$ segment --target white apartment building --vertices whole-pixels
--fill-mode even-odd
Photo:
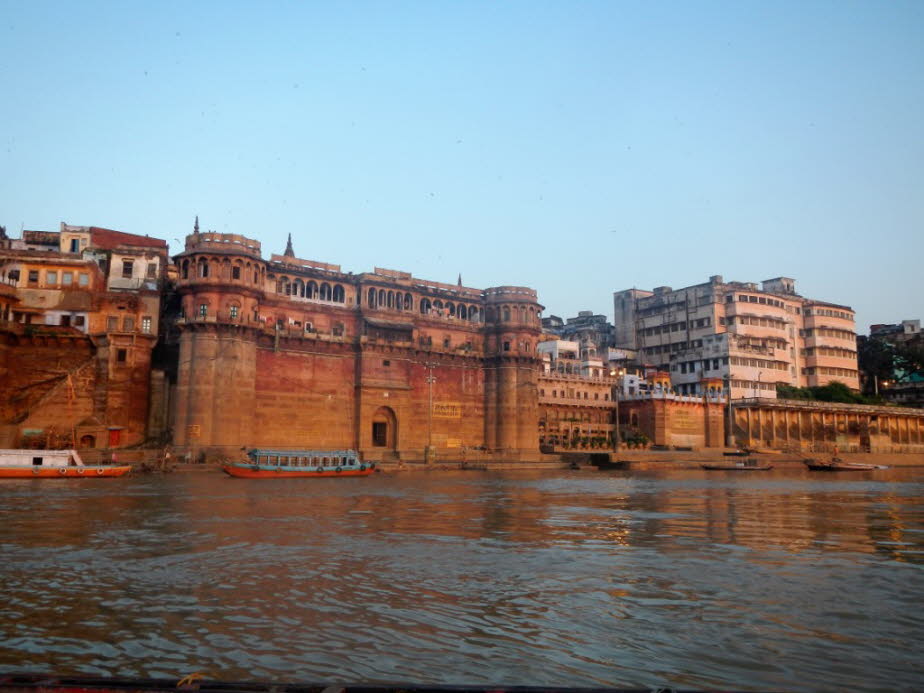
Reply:
[[[732,398],[753,397],[776,397],[777,383],[800,387],[823,385],[838,380],[854,390],[859,389],[854,313],[849,307],[805,298],[795,293],[795,280],[783,276],[760,283],[726,282],[717,274],[705,283],[676,290],[661,286],[651,291],[631,289],[614,293],[614,321],[617,347],[639,350],[639,362],[670,373],[673,387],[681,394],[701,394],[703,378],[720,378],[730,383]]]

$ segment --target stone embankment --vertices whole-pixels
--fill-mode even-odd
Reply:
[[[558,453],[541,455],[540,459],[526,462],[484,457],[475,461],[444,458],[428,464],[422,459],[377,463],[377,468],[385,472],[487,471],[538,470],[557,471],[570,468],[590,467],[594,463],[591,453]],[[610,460],[627,462],[632,469],[643,470],[697,468],[703,463],[732,463],[739,458],[725,455],[722,449],[671,451],[633,450],[593,454]],[[164,460],[146,459],[137,450],[133,454],[118,454],[118,462],[132,464],[137,471],[176,472],[219,471],[220,465],[215,459],[200,463],[172,462],[164,465]],[[844,461],[893,467],[924,467],[924,454],[896,453],[839,453],[839,457]],[[802,455],[783,452],[759,451],[748,455],[763,463],[769,463],[778,468],[801,468],[805,459],[809,458],[828,460],[832,454],[823,452]]]

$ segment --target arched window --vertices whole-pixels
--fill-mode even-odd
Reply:
[[[420,313],[425,315],[430,313],[432,306],[430,300],[426,298],[420,299]]]
[[[345,303],[345,292],[343,286],[338,284],[333,287],[333,301],[341,303]]]
[[[306,298],[313,299],[317,299],[318,295],[318,286],[314,281],[310,281],[306,283],[305,294]]]
[[[387,294],[387,302],[386,304],[388,308],[393,308],[394,306],[394,292],[390,290]]]
[[[207,261],[203,258],[200,258],[198,262],[198,277],[205,278],[209,276],[209,269]]]
[[[374,288],[370,288],[368,292],[368,304],[370,308],[376,308],[376,291]]]
[[[486,310],[486,317],[487,321],[492,322],[495,320],[495,309],[492,307],[488,307]]]
[[[396,310],[401,311],[403,308],[403,294],[399,292],[395,294],[394,306]]]
[[[342,322],[337,322],[333,324],[332,332],[334,336],[344,336],[344,326]]]
[[[406,293],[404,297],[404,306],[405,310],[413,310],[413,299],[410,293]]]
[[[458,317],[463,320],[467,319],[467,312],[465,304],[459,304],[457,311],[458,313]]]
[[[526,321],[526,311],[524,307],[520,307],[519,314],[519,319],[521,323],[525,323]]]
[[[331,288],[329,284],[325,282],[321,284],[320,289],[320,300],[330,301],[332,296]]]
[[[503,308],[503,321],[508,323],[511,319],[511,315],[509,307],[505,306]]]
[[[443,308],[443,304],[441,300],[435,300],[432,305],[433,309],[439,313],[441,316]]]
[[[469,308],[469,321],[476,323],[480,322],[480,318],[479,309],[474,306]]]
[[[189,275],[189,260],[184,260],[182,264],[182,275],[183,279],[188,279]]]
[[[455,317],[456,313],[455,306],[452,302],[447,302],[446,306],[447,314],[452,317]]]
[[[292,295],[298,297],[304,297],[305,293],[304,285],[301,279],[296,279],[293,286]]]
[[[378,293],[378,305],[381,307],[386,307],[387,303],[386,293],[384,289],[380,289]]]

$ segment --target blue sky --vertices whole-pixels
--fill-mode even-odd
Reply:
[[[0,222],[15,237],[21,228],[54,230],[61,220],[166,238],[176,253],[198,213],[202,228],[260,239],[265,257],[283,250],[290,232],[298,256],[361,272],[377,266],[409,271],[419,277],[480,287],[513,284],[535,287],[547,312],[568,317],[583,309],[612,315],[613,290],[696,284],[715,274],[745,282],[790,275],[801,294],[855,307],[861,334],[870,323],[924,317],[924,2],[535,2],[15,2],[1,0]]]

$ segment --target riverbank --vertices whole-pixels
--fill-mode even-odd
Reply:
[[[439,459],[429,464],[421,460],[413,460],[375,463],[378,470],[391,473],[410,472],[541,470],[556,471],[575,468],[594,468],[590,453],[542,454],[542,459],[528,462],[497,459],[466,462],[455,459]],[[726,456],[721,449],[685,451],[666,451],[634,450],[608,453],[610,459],[627,463],[627,468],[643,470],[699,468],[702,463],[730,463],[739,458]],[[880,465],[891,467],[924,467],[924,454],[876,453],[840,453],[839,457],[847,462]],[[805,456],[788,453],[758,452],[749,455],[763,464],[769,464],[781,468],[801,468],[808,457],[821,460],[830,459],[828,452]],[[171,472],[220,472],[219,463],[208,462],[204,463],[179,463],[171,466]]]

